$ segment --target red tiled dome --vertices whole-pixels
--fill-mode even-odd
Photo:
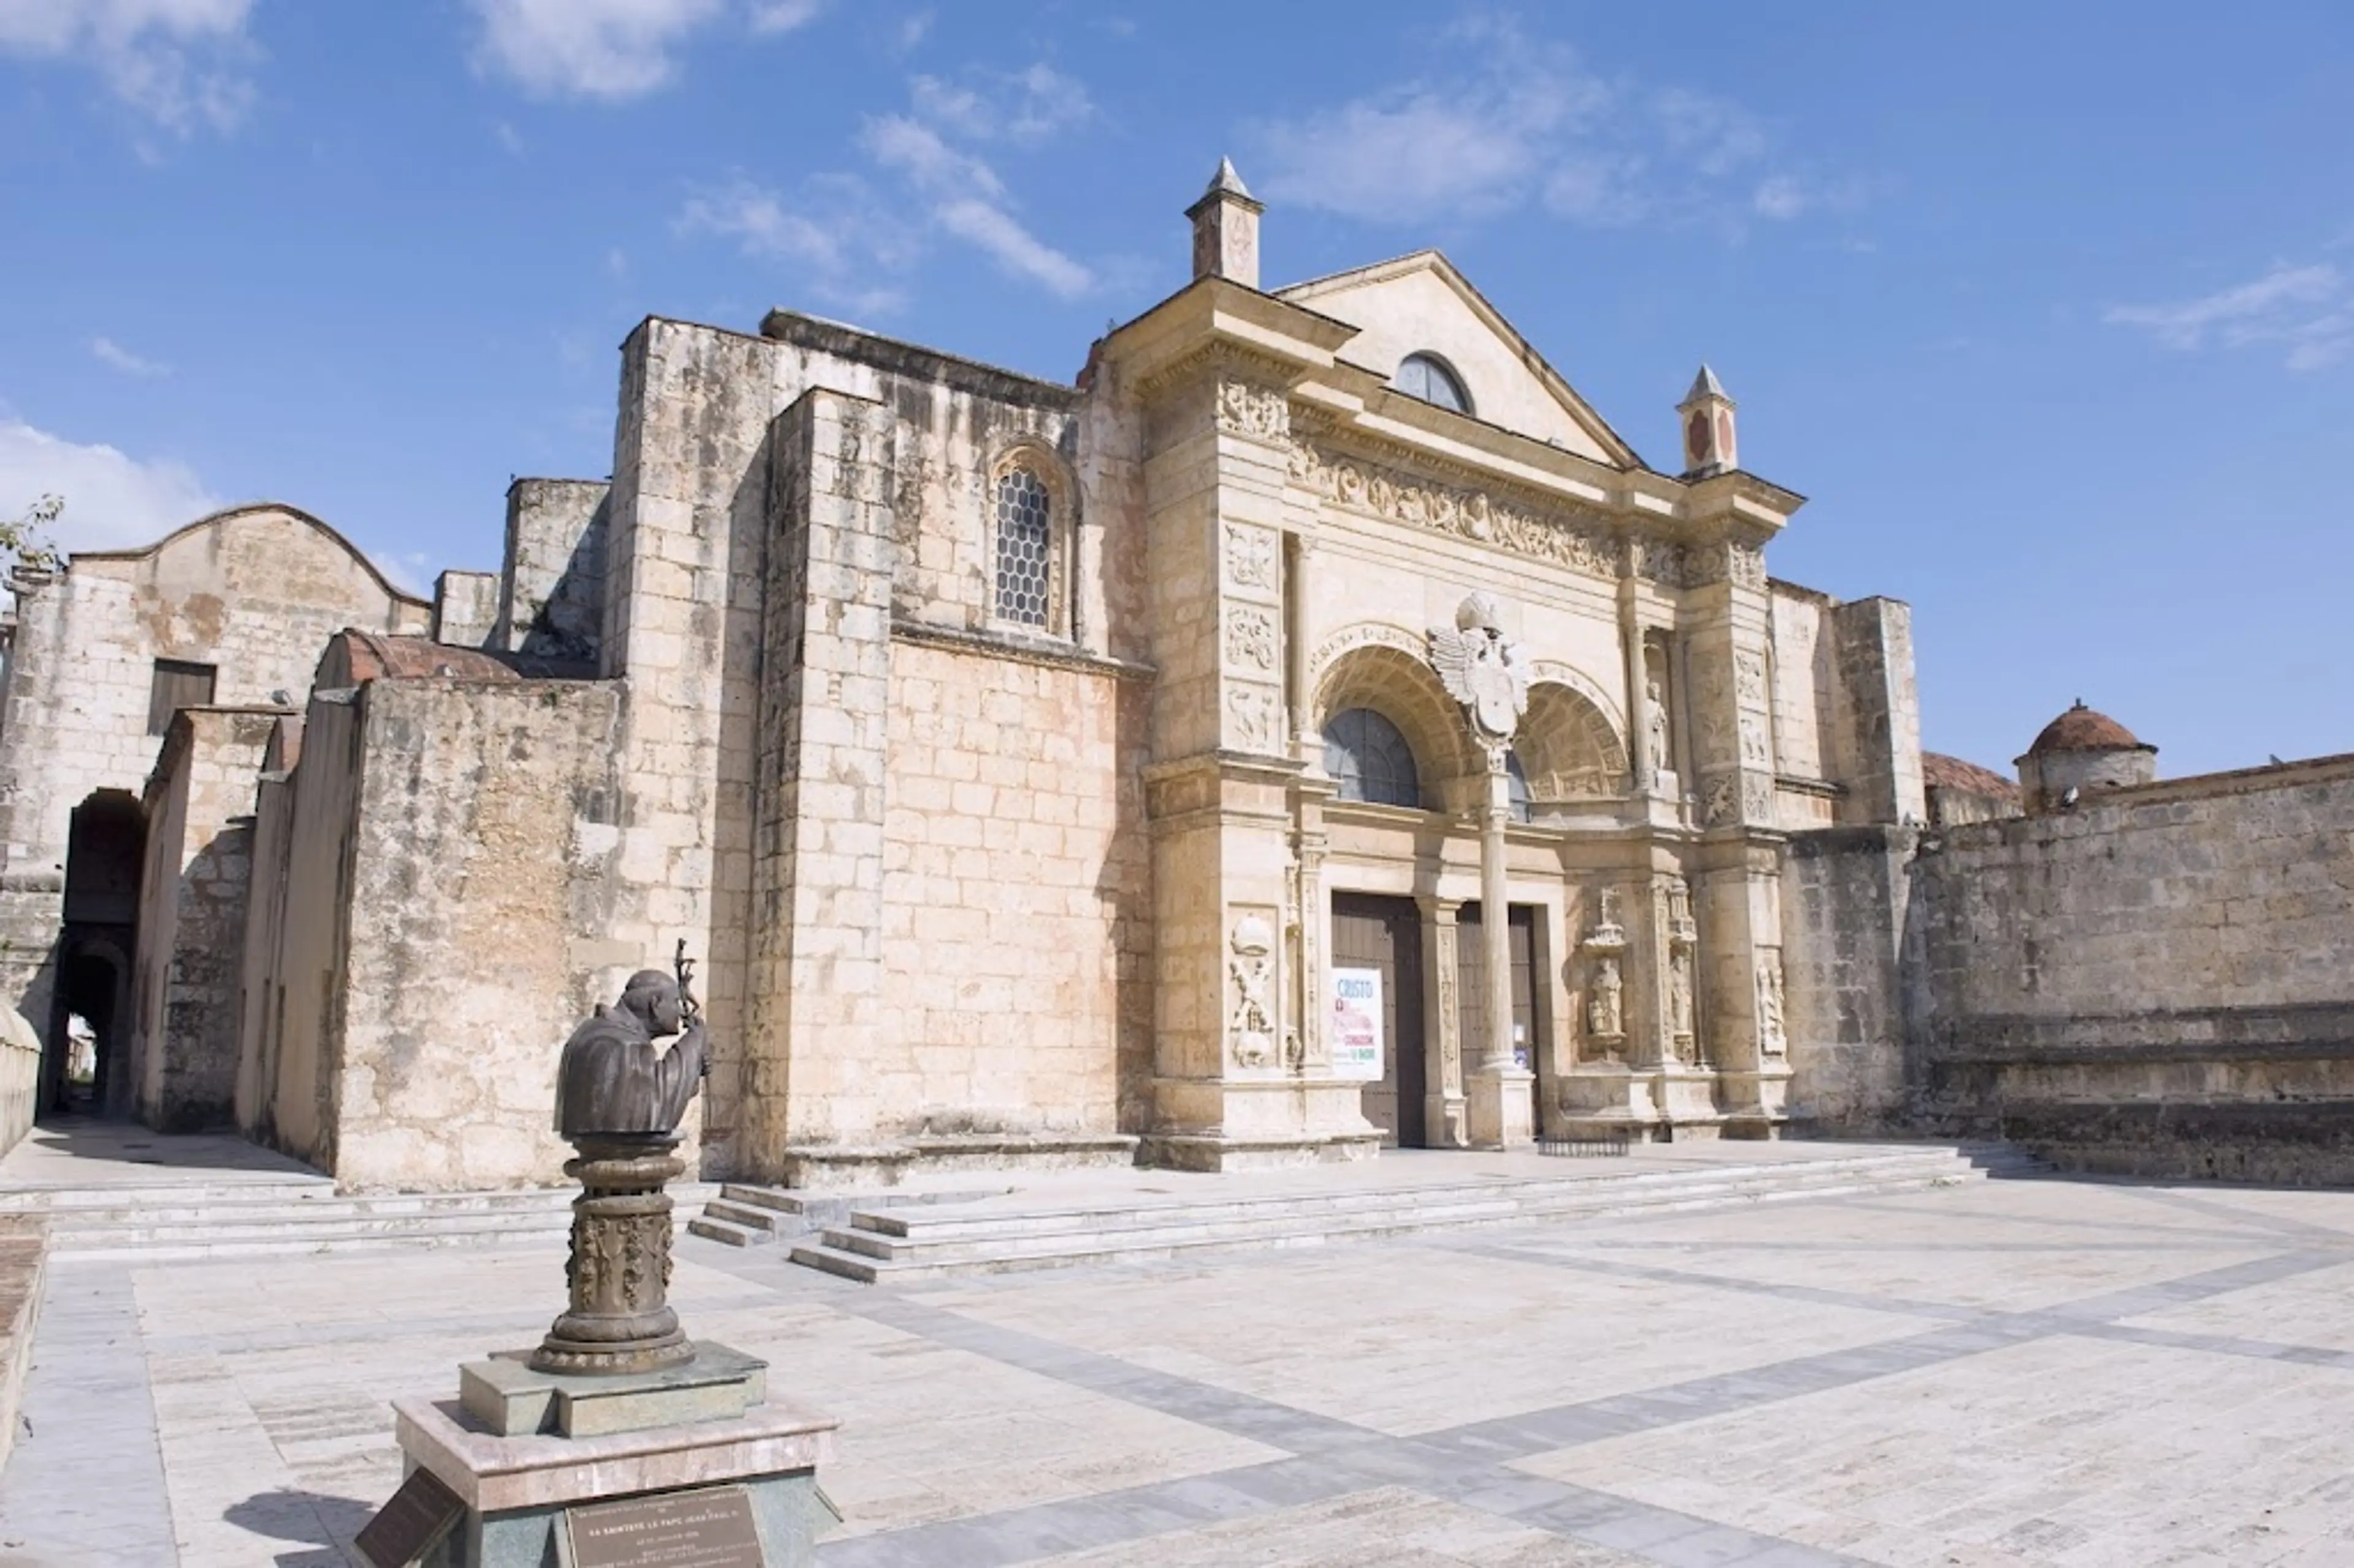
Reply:
[[[2097,751],[2148,749],[2120,724],[2106,715],[2091,709],[2080,700],[2044,727],[2029,749],[2030,757],[2061,751]]]

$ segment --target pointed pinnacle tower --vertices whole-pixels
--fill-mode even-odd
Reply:
[[[1735,414],[1737,405],[1731,399],[1711,368],[1703,363],[1678,412],[1683,417],[1684,478],[1705,478],[1738,467]]]
[[[1193,276],[1218,276],[1255,290],[1259,286],[1258,222],[1265,206],[1251,196],[1229,158],[1224,158],[1204,195],[1186,212],[1193,225]]]

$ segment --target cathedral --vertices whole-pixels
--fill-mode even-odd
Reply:
[[[564,1150],[547,1121],[557,1050],[573,1021],[682,943],[700,961],[714,1060],[694,1134],[704,1173],[844,1186],[930,1166],[1131,1162],[1209,1170],[1551,1141],[1773,1138],[1810,1114],[1808,1052],[1795,1048],[1787,874],[1793,835],[1921,822],[1925,791],[1906,607],[1846,602],[1769,577],[1767,555],[1803,498],[1740,465],[1736,401],[1704,366],[1676,409],[1680,461],[1655,469],[1437,251],[1274,288],[1259,275],[1260,204],[1225,164],[1192,207],[1192,281],[1093,344],[1073,385],[1038,380],[782,309],[747,334],[650,317],[624,343],[611,481],[517,481],[499,574],[444,573],[429,603],[393,589],[326,525],[283,506],[224,513],[154,546],[20,580],[0,779],[8,929],[67,933],[6,949],[18,1011],[61,1041],[67,1012],[98,1030],[96,1106],[168,1126],[237,1125],[360,1188],[478,1187],[555,1179]],[[116,696],[87,695],[100,643]],[[44,1100],[71,1088],[48,1052]]]

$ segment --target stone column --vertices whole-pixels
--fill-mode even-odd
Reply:
[[[1638,797],[1653,794],[1657,782],[1649,745],[1652,716],[1646,662],[1644,629],[1635,614],[1631,590],[1622,596],[1620,607],[1620,631],[1627,674],[1628,728],[1627,739],[1634,791]]]
[[[1302,762],[1316,763],[1320,748],[1310,685],[1310,638],[1307,620],[1315,546],[1312,538],[1296,532],[1286,532],[1284,555],[1286,682],[1289,727],[1296,741],[1296,753]]]
[[[1431,1147],[1465,1148],[1469,1143],[1458,994],[1458,902],[1425,895],[1418,900],[1423,918],[1426,981],[1424,989],[1426,1050],[1435,1046],[1439,1065],[1438,1074],[1426,1084],[1425,1116],[1426,1139]]]
[[[1511,976],[1505,829],[1511,814],[1504,747],[1490,747],[1487,798],[1482,815],[1482,928],[1486,950],[1489,1027],[1480,1059],[1467,1088],[1470,1141],[1477,1147],[1516,1149],[1534,1141],[1529,1088],[1532,1075],[1515,1065],[1512,1044]]]

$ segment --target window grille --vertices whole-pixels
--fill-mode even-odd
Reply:
[[[996,514],[995,613],[1000,619],[1044,630],[1050,625],[1051,581],[1051,510],[1048,493],[1037,475],[1026,468],[1014,468],[998,480],[995,501]]]
[[[1417,770],[1409,744],[1393,723],[1376,711],[1361,707],[1340,712],[1323,727],[1326,771],[1338,784],[1338,799],[1416,808],[1421,807]]]

